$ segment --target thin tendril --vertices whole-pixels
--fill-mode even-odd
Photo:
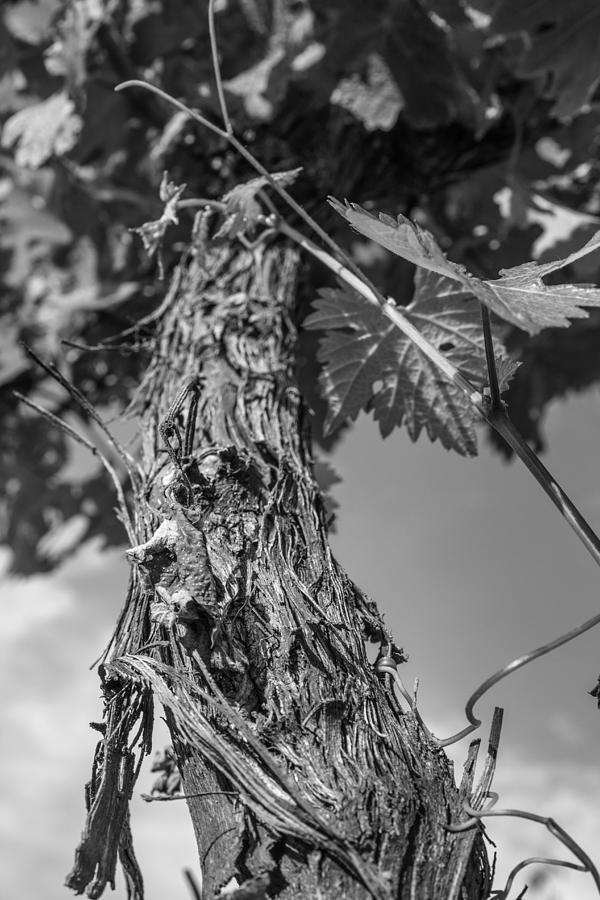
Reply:
[[[591,859],[574,839],[560,826],[550,817],[545,817],[526,811],[515,809],[502,809],[498,810],[489,808],[478,810],[471,808],[468,804],[464,804],[465,811],[476,820],[486,817],[493,817],[506,816],[522,818],[542,824],[546,827],[548,831],[569,849],[580,861],[582,865],[582,870],[590,873],[600,895],[600,874]],[[533,858],[521,863],[513,869],[503,892],[498,895],[499,900],[504,900],[519,869],[533,861],[547,861]],[[580,868],[576,865],[565,861],[556,860],[548,862],[553,864],[573,868]]]
[[[545,492],[575,532],[597,564],[600,565],[600,540],[589,524],[538,457],[528,445],[506,413],[502,406],[501,409],[488,415],[484,414],[485,419],[509,445],[542,487]]]
[[[115,469],[98,447],[89,441],[70,425],[48,410],[14,390],[13,395],[27,406],[34,410],[63,431],[74,440],[84,446],[99,458],[113,482],[117,495],[124,525],[129,539],[134,545],[138,539],[129,512],[122,487]]]
[[[589,871],[585,866],[570,862],[546,857],[531,857],[522,861],[513,867],[508,877],[504,888],[499,891],[494,890],[491,896],[491,900],[506,900],[518,872],[527,866],[533,864],[543,864],[563,867],[585,872]],[[523,897],[525,893],[521,893],[518,897]],[[526,885],[524,891],[528,890]]]
[[[460,731],[445,739],[440,739],[434,736],[425,724],[410,695],[405,687],[399,674],[395,660],[388,655],[382,655],[374,667],[377,673],[386,673],[392,675],[401,694],[407,701],[410,708],[428,737],[439,747],[448,746],[464,738],[480,727],[482,721],[474,715],[474,707],[484,694],[506,677],[519,669],[576,638],[600,623],[600,613],[555,639],[513,660],[484,680],[469,697],[465,705],[465,714],[470,724]]]
[[[100,428],[120,458],[130,477],[133,485],[139,489],[139,482],[137,478],[141,479],[142,473],[136,462],[124,447],[119,443],[95,408],[80,390],[66,378],[54,364],[45,362],[28,345],[23,344],[24,351],[45,371],[68,392],[79,405]]]
[[[227,107],[224,93],[219,60],[214,18],[214,0],[209,0],[208,14],[209,32],[213,69],[216,84],[219,103],[225,129],[228,135],[233,135],[233,129]]]
[[[113,89],[119,91],[132,87],[139,87],[154,93],[183,112],[191,118],[228,142],[268,183],[272,188],[284,201],[310,228],[344,263],[354,274],[370,287],[374,295],[383,299],[375,287],[340,247],[273,177],[233,134],[227,132],[184,104],[154,85],[140,80],[135,79],[122,82]]]

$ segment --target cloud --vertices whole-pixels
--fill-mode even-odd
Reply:
[[[585,739],[583,730],[573,717],[563,712],[559,711],[550,715],[547,722],[549,730],[554,737],[565,746],[577,747],[581,745]]]
[[[4,578],[2,586],[2,598],[0,602],[0,648],[5,649],[32,631],[66,614],[72,606],[75,597],[63,586],[52,582],[45,576],[33,576],[26,581]]]

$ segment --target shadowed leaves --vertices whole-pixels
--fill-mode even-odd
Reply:
[[[330,31],[323,36],[327,47],[326,61],[330,71],[355,73],[373,54],[383,61],[392,78],[397,94],[389,97],[388,117],[401,98],[404,114],[415,125],[422,128],[433,127],[456,119],[471,123],[478,118],[481,100],[473,84],[468,68],[463,65],[452,35],[436,15],[432,15],[421,3],[393,3],[388,0],[375,0],[368,4],[344,0],[337,0],[326,5]],[[368,120],[367,110],[363,104],[356,111]]]
[[[550,74],[552,77],[547,86],[547,94],[555,98],[553,112],[559,118],[575,116],[589,100],[600,81],[600,4],[595,0],[572,0],[568,4],[561,0],[501,0],[496,5],[490,29],[498,33],[508,34],[527,32],[526,48],[518,67],[519,74],[529,78]]]

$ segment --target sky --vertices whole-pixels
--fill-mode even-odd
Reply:
[[[409,687],[419,677],[419,710],[434,733],[443,738],[465,726],[464,701],[484,678],[512,659],[578,625],[598,612],[597,567],[531,476],[517,463],[506,465],[481,437],[479,458],[467,461],[422,438],[414,445],[403,430],[382,441],[374,423],[364,414],[328,460],[342,479],[332,490],[339,507],[333,550],[353,580],[377,602],[397,640],[410,657],[401,674]],[[121,549],[101,554],[92,542],[52,575],[21,580],[4,577],[0,586],[0,680],[4,705],[0,735],[0,865],[5,900],[66,900],[73,895],[63,885],[84,820],[83,785],[88,778],[96,736],[87,723],[102,717],[98,679],[93,664],[108,639],[126,594],[128,567]],[[514,807],[550,816],[569,831],[600,867],[600,713],[588,693],[600,672],[599,628],[509,677],[481,699],[474,712],[483,719],[481,735],[485,744],[494,705],[504,706],[505,717],[494,787],[500,794],[499,807]],[[147,762],[131,808],[134,843],[144,874],[148,900],[192,900],[181,873],[185,866],[197,871],[193,836],[184,802],[146,804],[139,796],[154,781]],[[546,423],[550,448],[544,462],[595,528],[600,530],[600,485],[597,449],[600,444],[600,392],[594,391],[553,404]],[[488,831],[500,852],[495,887],[501,887],[510,869],[528,854],[571,858],[542,825],[514,818],[488,820]],[[557,868],[539,871],[527,894],[528,900],[590,900],[598,896],[589,875]],[[469,739],[448,748],[459,781]],[[157,750],[169,740],[163,725],[154,733]],[[120,875],[115,893],[104,896],[126,900]],[[516,898],[522,877],[510,894]]]

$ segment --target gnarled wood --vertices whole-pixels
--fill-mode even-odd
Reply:
[[[224,770],[173,734],[188,794],[207,794],[188,800],[198,842],[207,898],[235,879],[239,896],[322,897],[446,897],[462,840],[442,828],[460,809],[448,762],[442,751],[426,744],[410,716],[401,715],[389,688],[375,675],[366,655],[365,640],[384,640],[386,630],[374,606],[348,578],[331,555],[319,489],[313,478],[306,412],[294,381],[296,253],[290,249],[261,247],[252,253],[198,245],[161,327],[155,359],[142,393],[148,439],[146,465],[153,474],[151,504],[178,527],[172,559],[152,571],[153,586],[192,597],[198,614],[179,621],[192,675],[206,686],[206,679],[196,662],[199,657],[229,704],[241,713],[257,741],[286,773],[295,792],[285,798],[290,814],[308,827],[287,831],[278,818],[257,812],[265,798],[252,796],[252,789],[224,778]],[[179,387],[193,377],[200,387],[194,460],[185,464],[193,496],[163,489],[165,456],[157,445],[158,426]],[[264,764],[227,716],[205,712],[211,728],[246,759],[241,768],[260,769]],[[468,897],[483,896],[488,875],[479,840],[467,871]],[[205,792],[233,789],[240,789],[240,799]]]
[[[263,898],[407,898],[484,898],[490,877],[480,835],[450,834],[443,826],[458,817],[471,785],[473,757],[460,795],[444,752],[428,743],[412,715],[402,713],[390,687],[375,674],[365,651],[368,640],[386,642],[400,660],[376,608],[342,571],[330,552],[321,495],[313,476],[306,412],[294,376],[297,253],[282,246],[260,247],[252,252],[207,244],[197,236],[193,251],[177,273],[159,329],[154,357],[135,404],[141,416],[147,488],[136,512],[142,543],[128,553],[134,566],[132,591],[107,661],[107,671],[120,683],[136,684],[165,705],[197,839],[205,897]],[[178,455],[177,424],[172,425],[173,448],[166,454],[160,427],[181,387],[192,382],[197,393],[197,420],[191,455]],[[182,404],[180,431],[193,414]]]

